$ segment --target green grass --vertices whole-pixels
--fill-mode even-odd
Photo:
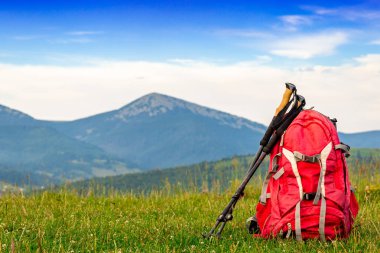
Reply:
[[[12,194],[0,197],[0,252],[376,252],[380,247],[380,192],[377,179],[373,178],[358,186],[357,196],[360,203],[360,212],[357,218],[355,227],[349,239],[324,243],[317,240],[312,240],[301,243],[291,240],[265,240],[253,238],[246,232],[244,223],[246,218],[252,215],[258,198],[258,188],[251,185],[246,191],[246,196],[237,204],[234,220],[227,225],[221,239],[203,240],[201,233],[210,229],[219,213],[228,202],[239,181],[234,182],[227,192],[223,194],[215,192],[188,192],[177,189],[167,184],[164,190],[152,191],[149,195],[123,194],[114,193],[107,196],[97,196],[90,192],[81,196],[73,191],[65,190],[58,192],[46,192],[25,196]]]
[[[194,169],[193,180],[198,180],[192,187],[175,184],[167,177],[159,178],[161,183],[159,187],[140,192],[133,189],[112,187],[112,185],[101,184],[90,187],[76,189],[71,187],[60,189],[53,188],[49,191],[39,191],[26,195],[18,193],[16,187],[6,194],[0,195],[0,252],[212,252],[377,252],[380,247],[380,177],[378,171],[380,160],[377,156],[371,155],[371,159],[352,159],[349,164],[351,171],[351,181],[357,191],[357,196],[360,206],[360,211],[351,235],[348,239],[324,243],[317,240],[311,240],[301,243],[291,240],[266,240],[254,238],[246,232],[244,221],[254,213],[262,181],[261,174],[255,175],[248,186],[244,198],[239,201],[234,213],[234,220],[227,224],[221,239],[206,240],[200,235],[209,230],[239,185],[243,173],[235,173],[246,168],[246,157],[217,162],[210,165],[205,163]],[[217,177],[211,181],[214,169],[218,177],[224,175],[229,187],[225,189],[211,182],[224,182]],[[183,171],[183,180],[190,180]],[[170,171],[161,173],[174,174]],[[179,168],[174,170],[179,173]]]

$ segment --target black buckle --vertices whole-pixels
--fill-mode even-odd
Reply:
[[[303,196],[303,200],[314,200],[314,199],[316,195],[316,193],[314,192],[312,193],[304,193]]]
[[[319,161],[320,159],[320,154],[315,155],[313,156],[309,156],[301,153],[297,151],[295,151],[294,154],[297,161],[302,161],[310,163],[315,163]]]
[[[260,233],[260,229],[258,225],[258,221],[257,220],[256,215],[251,217],[246,220],[246,227],[250,235],[251,234],[258,234]]]
[[[306,156],[305,154],[304,160],[305,158],[305,162],[314,163],[318,162],[320,158],[320,155],[310,156]]]

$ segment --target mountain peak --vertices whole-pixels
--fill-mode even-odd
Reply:
[[[145,97],[160,98],[174,98],[167,95],[160,93],[156,92],[152,92],[150,93],[149,93],[143,96],[142,98]]]
[[[176,107],[183,105],[185,102],[179,103],[180,100],[163,94],[157,93],[150,93],[130,103],[123,107],[118,110],[115,116],[116,118],[125,119],[128,117],[136,116],[144,113],[152,117],[172,110]]]
[[[111,120],[120,120],[126,122],[131,118],[140,115],[144,115],[150,117],[154,117],[171,112],[171,111],[178,110],[186,111],[199,116],[215,120],[224,125],[228,125],[234,128],[239,128],[246,127],[256,131],[263,132],[265,128],[265,126],[234,115],[233,115],[196,104],[180,99],[166,95],[154,92],[155,93],[150,93],[134,101],[118,110],[112,115]]]
[[[124,107],[128,107],[133,105],[135,106],[137,105],[142,106],[140,105],[148,106],[152,108],[163,107],[169,109],[173,109],[173,107],[186,103],[185,101],[174,98],[167,95],[162,94],[154,92],[155,93],[150,93],[134,101],[130,104]],[[179,103],[180,100],[183,103]]]
[[[32,117],[24,113],[17,110],[15,110],[3,105],[0,105],[0,118],[1,124],[8,124],[25,123],[29,123],[34,120]]]

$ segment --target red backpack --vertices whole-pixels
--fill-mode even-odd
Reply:
[[[350,147],[340,142],[335,125],[329,118],[313,110],[303,110],[291,124],[271,152],[268,172],[262,190],[256,213],[259,229],[255,236],[266,238],[279,237],[288,238],[294,235],[299,240],[311,238],[319,238],[323,240],[332,240],[338,237],[343,238],[348,236],[359,208],[354,194],[350,184],[346,159]]]

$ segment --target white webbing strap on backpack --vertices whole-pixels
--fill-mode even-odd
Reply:
[[[296,238],[298,241],[302,241],[301,224],[300,209],[300,205],[303,198],[303,188],[301,178],[298,170],[297,163],[296,159],[293,153],[288,150],[284,148],[283,149],[283,153],[284,155],[288,160],[291,164],[292,170],[296,178],[297,183],[299,188],[299,195],[300,199],[296,205],[295,216],[295,226]]]
[[[320,240],[325,241],[325,231],[326,209],[326,201],[325,196],[326,198],[325,187],[325,179],[327,164],[327,159],[331,151],[332,147],[332,143],[330,141],[330,143],[326,145],[324,149],[321,151],[320,158],[320,162],[321,170],[318,185],[317,192],[313,202],[314,206],[318,204],[320,198],[321,198],[320,217],[319,224],[319,228]]]
[[[269,170],[267,174],[266,175],[266,176],[262,189],[259,201],[263,204],[265,205],[266,203],[266,199],[269,197],[270,199],[270,193],[269,195],[267,194],[267,190],[270,179],[272,176],[272,175],[276,173],[278,168],[278,157],[282,156],[281,155],[281,153],[279,153],[275,155],[272,160],[272,168],[270,172]]]

